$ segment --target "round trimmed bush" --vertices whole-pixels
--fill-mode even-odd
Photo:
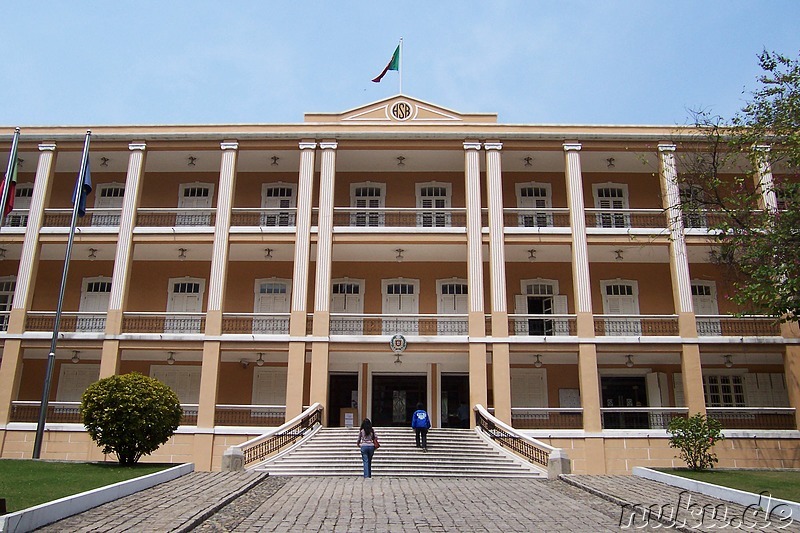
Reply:
[[[112,376],[98,381],[89,386],[83,394],[80,409],[84,424],[91,437],[102,449],[103,453],[116,455],[121,465],[133,465],[144,455],[149,455],[173,435],[179,424],[183,412],[177,395],[166,385],[155,379],[134,372],[128,374]]]

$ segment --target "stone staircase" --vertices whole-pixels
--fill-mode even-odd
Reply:
[[[372,476],[418,477],[546,477],[546,472],[487,442],[472,430],[462,429],[431,429],[428,434],[428,452],[415,447],[414,431],[410,428],[375,428],[381,445],[373,457]],[[274,476],[363,476],[363,467],[359,449],[356,445],[359,429],[335,428],[322,428],[306,442],[274,458],[254,466],[251,470],[266,472]]]

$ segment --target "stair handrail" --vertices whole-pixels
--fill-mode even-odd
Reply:
[[[490,414],[482,405],[476,404],[474,408],[476,419],[476,427],[502,447],[506,447],[525,459],[546,469],[550,478],[562,473],[570,473],[571,469],[570,462],[564,450],[554,447],[523,434],[519,432],[512,427]]]
[[[259,462],[288,445],[292,444],[306,435],[308,431],[321,424],[323,406],[317,402],[310,406],[300,414],[277,428],[238,445],[232,446],[223,454],[223,471],[233,471],[242,470],[245,466]]]

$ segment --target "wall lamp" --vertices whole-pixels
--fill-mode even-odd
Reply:
[[[404,256],[403,255],[404,250],[405,249],[399,248],[395,250],[397,253],[395,258],[397,262],[401,262],[404,260]]]
[[[534,367],[539,368],[541,368],[543,363],[541,361],[541,356],[540,354],[536,354],[535,356]]]
[[[724,358],[724,365],[726,368],[730,368],[733,366],[732,355],[728,354],[723,356],[723,360]]]
[[[72,353],[71,362],[73,363],[77,363],[80,361],[79,354],[80,352],[77,350],[73,350]]]
[[[168,354],[167,362],[169,365],[173,365],[175,362],[176,361],[174,357],[174,351],[169,351]]]
[[[629,368],[632,368],[634,365],[634,363],[632,359],[632,354],[631,356],[630,354],[626,356],[625,366]]]

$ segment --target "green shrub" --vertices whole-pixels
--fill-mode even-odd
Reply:
[[[122,465],[133,465],[144,455],[150,454],[173,435],[180,422],[182,411],[178,397],[168,386],[154,379],[135,372],[130,374],[110,376],[89,386],[83,394],[80,410],[87,431],[105,454],[114,453]]]
[[[679,457],[686,462],[687,467],[694,471],[699,471],[711,468],[718,462],[716,455],[711,450],[715,443],[725,438],[721,433],[721,424],[716,420],[699,413],[691,417],[685,418],[681,417],[673,418],[668,427],[668,431],[671,435],[669,445],[674,448],[678,448],[680,452]]]

